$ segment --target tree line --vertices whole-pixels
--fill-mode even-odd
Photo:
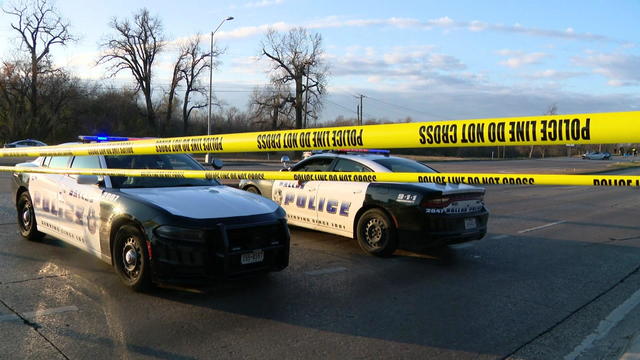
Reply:
[[[177,44],[167,40],[161,19],[153,15],[145,8],[135,11],[130,18],[113,18],[108,22],[110,31],[100,45],[101,56],[95,60],[96,65],[105,65],[104,77],[113,77],[121,73],[129,75],[133,86],[107,86],[80,79],[67,69],[55,66],[52,56],[53,50],[73,43],[78,37],[70,31],[70,24],[55,7],[52,0],[30,0],[7,4],[1,9],[12,19],[10,26],[19,44],[14,53],[0,58],[0,141],[7,142],[25,138],[35,138],[52,144],[75,140],[79,134],[110,134],[143,137],[207,134],[207,115],[204,109],[208,104],[208,89],[203,85],[205,76],[216,70],[226,50],[216,47],[206,50],[200,46],[204,36],[197,34]],[[259,56],[269,64],[268,85],[253,88],[245,110],[225,105],[213,96],[212,133],[225,133],[264,130],[296,129],[311,127],[356,125],[358,119],[340,116],[333,121],[319,123],[330,70],[325,62],[321,35],[299,27],[283,32],[269,29],[259,45]],[[496,148],[452,148],[408,150],[403,152],[421,154],[502,158],[509,157],[537,157],[554,156],[599,149],[612,151],[619,146],[605,147],[584,146],[568,149],[563,146],[543,146]],[[168,90],[157,91],[156,61],[159,54],[167,50],[171,43],[176,49]],[[383,119],[365,119],[364,124],[396,122]],[[553,104],[544,114],[557,114],[557,107]],[[408,118],[399,121],[413,121]]]
[[[6,4],[2,9],[12,20],[10,26],[20,43],[13,54],[0,58],[0,140],[6,142],[24,138],[35,138],[51,143],[74,140],[78,134],[108,133],[135,136],[174,136],[206,133],[206,118],[201,110],[207,106],[208,93],[203,78],[216,68],[225,50],[217,47],[207,51],[201,47],[202,35],[198,34],[178,43],[169,88],[159,93],[156,73],[157,57],[172,44],[166,37],[161,19],[153,15],[145,8],[138,10],[129,18],[113,18],[109,23],[110,32],[100,45],[101,55],[95,62],[106,67],[105,77],[110,78],[122,73],[130,76],[133,87],[102,86],[80,79],[67,69],[55,66],[52,53],[56,48],[69,45],[78,39],[70,30],[70,25],[50,0],[33,0]],[[260,56],[273,64],[269,77],[270,86],[254,88],[246,110],[226,106],[214,97],[213,133],[302,128],[309,119],[317,119],[322,107],[328,69],[323,60],[322,37],[302,27],[282,33],[270,29],[260,44]]]

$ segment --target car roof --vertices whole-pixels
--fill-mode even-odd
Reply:
[[[356,160],[365,159],[373,160],[377,159],[388,158],[399,158],[401,157],[387,155],[375,154],[361,153],[363,154],[357,153],[334,153],[328,152],[326,153],[316,154],[309,157],[317,158],[322,157],[343,158]]]
[[[347,159],[352,160],[367,166],[373,170],[379,172],[389,172],[391,170],[374,161],[380,159],[405,159],[397,156],[384,155],[380,154],[356,153],[339,153],[325,152],[327,153],[315,154],[306,159],[319,158],[323,157],[326,158],[336,158]]]

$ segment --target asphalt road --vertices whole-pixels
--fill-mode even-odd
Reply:
[[[158,289],[149,294],[132,293],[123,287],[109,266],[74,248],[48,237],[41,243],[26,242],[16,234],[15,211],[9,199],[7,174],[0,177],[0,359],[110,359],[115,358],[182,359],[245,358],[249,359],[316,358],[561,359],[574,351],[597,329],[602,320],[640,288],[640,226],[638,222],[638,189],[559,187],[489,186],[485,202],[491,211],[488,234],[483,240],[457,247],[455,263],[444,266],[435,258],[402,252],[387,260],[364,255],[352,240],[293,227],[291,265],[284,271],[246,281],[223,282],[198,292],[184,289]],[[609,358],[621,351],[631,330],[613,330],[616,337],[599,340],[577,358]],[[639,170],[625,170],[629,174],[640,174]]]

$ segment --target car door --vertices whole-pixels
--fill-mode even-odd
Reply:
[[[361,182],[326,181],[324,182],[319,182],[317,194],[318,200],[322,205],[317,207],[318,219],[318,230],[329,232],[349,237],[353,236],[353,225],[357,211],[361,208],[364,201],[369,183]],[[339,172],[371,172],[372,170],[366,166],[353,160],[342,158],[337,158],[332,171]]]
[[[39,230],[62,240],[67,241],[71,240],[67,231],[68,226],[65,216],[65,206],[62,186],[64,182],[65,175],[61,174],[31,174],[29,178],[29,190],[34,202],[34,210]],[[69,156],[58,156],[54,157],[48,157],[44,159],[42,166],[53,168],[67,168],[71,157]]]
[[[67,229],[75,244],[85,250],[99,257],[101,256],[99,232],[100,227],[99,220],[100,203],[103,190],[98,184],[77,184],[77,175],[68,175],[63,179],[64,183],[64,194],[66,206],[70,210]],[[99,156],[75,156],[72,160],[70,167],[73,169],[98,169],[103,167]]]
[[[308,181],[306,182],[298,181],[279,180],[274,182],[272,193],[272,199],[281,205],[287,213],[287,219],[291,224],[314,229],[317,228],[317,206],[325,206],[317,198],[318,181]],[[311,157],[294,166],[290,171],[311,172],[319,172],[328,171],[333,161],[333,157]]]

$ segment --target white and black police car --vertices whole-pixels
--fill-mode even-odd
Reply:
[[[484,205],[484,189],[463,184],[409,183],[383,183],[316,181],[303,182],[290,181],[243,180],[238,184],[241,189],[272,198],[286,210],[289,224],[354,238],[362,249],[369,254],[380,256],[389,256],[398,248],[418,252],[446,249],[447,245],[482,239],[487,231],[488,212]],[[315,154],[284,170],[304,172],[408,172],[437,173],[433,169],[419,162],[400,157],[390,156],[387,150],[349,150]]]
[[[143,290],[155,283],[201,284],[216,279],[233,277],[260,272],[278,271],[287,267],[289,259],[289,235],[285,212],[278,204],[265,198],[223,185],[214,180],[184,179],[149,177],[126,177],[79,175],[14,173],[13,181],[19,233],[28,240],[39,240],[46,234],[66,242],[94,255],[112,265],[125,284],[135,290]],[[19,167],[150,169],[204,170],[202,166],[187,154],[162,154],[158,155],[81,156],[38,157],[35,161],[15,165]]]

